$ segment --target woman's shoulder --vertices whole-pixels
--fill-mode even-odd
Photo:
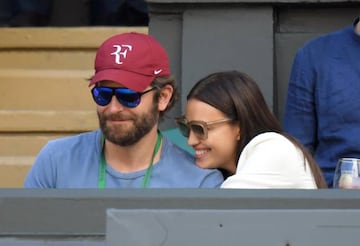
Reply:
[[[287,147],[294,146],[292,142],[286,137],[279,133],[273,132],[264,132],[266,133],[262,133],[254,137],[247,145],[248,148],[248,146],[252,146],[254,147],[260,145],[266,145],[273,146],[273,144],[276,144],[276,146],[280,146],[279,145],[284,147],[289,146]]]
[[[279,133],[273,132],[267,132],[258,135],[251,140],[246,146],[242,152],[240,159],[247,159],[254,156],[254,155],[258,156],[262,156],[262,158],[269,158],[275,161],[295,160],[302,160],[303,156],[302,151],[293,143],[286,137]]]

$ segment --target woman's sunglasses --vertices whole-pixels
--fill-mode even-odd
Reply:
[[[188,138],[191,130],[199,139],[203,140],[207,139],[208,135],[208,131],[210,128],[210,126],[213,126],[227,122],[231,121],[233,120],[227,118],[214,121],[207,122],[201,121],[189,121],[189,122],[183,117],[178,117],[180,118],[175,118],[175,120],[182,135],[183,135]]]
[[[142,92],[137,92],[127,88],[116,88],[100,86],[96,86],[91,89],[92,96],[95,102],[100,106],[104,106],[108,105],[111,101],[114,94],[120,104],[126,107],[131,108],[137,107],[140,104],[141,100],[141,96],[149,92],[158,88],[159,87],[152,87],[152,88]]]

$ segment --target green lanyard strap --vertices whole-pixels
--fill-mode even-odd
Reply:
[[[107,164],[105,159],[104,148],[105,139],[103,135],[102,136],[102,150],[99,162],[98,184],[98,188],[105,188],[106,186],[106,166]],[[143,179],[141,188],[147,188],[149,185],[153,168],[153,163],[155,156],[158,152],[161,144],[161,140],[162,140],[160,131],[158,131],[156,144],[152,155],[151,161]]]

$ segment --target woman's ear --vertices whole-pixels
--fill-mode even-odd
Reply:
[[[241,130],[239,125],[238,124],[237,131],[237,135],[235,136],[237,136],[236,140],[237,138],[237,141],[240,141],[241,135]]]
[[[165,111],[173,95],[174,89],[171,85],[165,85],[165,86],[161,88],[158,104],[158,110],[161,111]]]

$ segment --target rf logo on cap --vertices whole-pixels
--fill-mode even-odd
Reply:
[[[115,63],[118,64],[122,64],[123,62],[121,60],[121,56],[125,59],[127,55],[127,52],[132,50],[132,47],[133,46],[124,44],[125,45],[114,45],[112,46],[116,48],[116,51],[112,52],[111,55],[115,55]]]

